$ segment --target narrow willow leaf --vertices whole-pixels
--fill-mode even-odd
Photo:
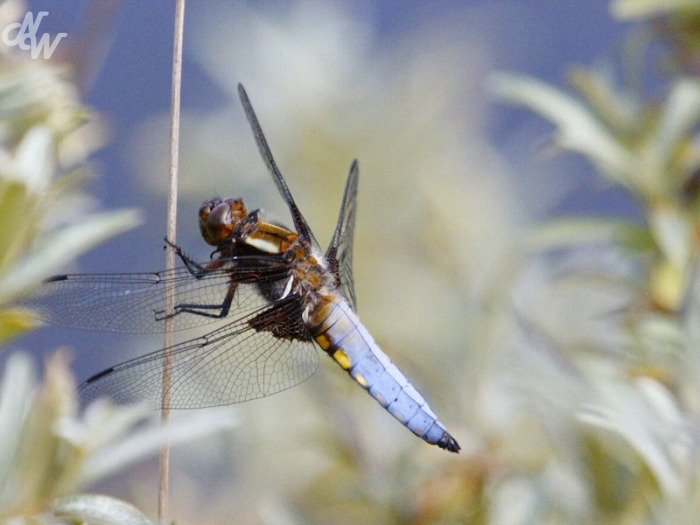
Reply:
[[[0,509],[12,502],[14,491],[8,490],[7,481],[13,471],[24,418],[32,400],[35,389],[35,383],[34,372],[31,360],[25,353],[13,353],[6,361],[0,384],[0,443],[3,443],[0,447]]]
[[[15,472],[13,476],[17,493],[10,503],[11,512],[19,514],[45,506],[54,496],[62,494],[67,480],[74,478],[79,464],[75,454],[64,445],[63,441],[54,431],[55,422],[65,417],[75,417],[78,410],[77,400],[75,396],[75,383],[65,355],[57,352],[46,363],[45,379],[32,401],[32,404],[21,426],[21,437],[15,458]]]
[[[653,240],[649,234],[648,229],[641,225],[618,219],[594,218],[574,218],[548,222],[537,228],[529,237],[529,246],[531,250],[538,251],[579,246],[592,243],[613,243],[619,246],[633,249],[637,251],[650,249],[654,247]]]
[[[54,501],[52,505],[53,512],[56,517],[70,520],[75,523],[83,523],[93,525],[155,525],[145,515],[132,505],[117,499],[102,495],[83,494],[60,498]]]
[[[664,311],[671,312],[677,311],[681,306],[686,295],[689,279],[689,273],[686,268],[671,264],[668,260],[664,260],[654,267],[650,277],[650,291],[655,304]]]
[[[601,397],[600,402],[588,404],[577,418],[584,423],[616,433],[625,440],[654,475],[664,496],[671,499],[681,496],[687,476],[687,470],[693,466],[687,457],[687,444],[693,442],[690,428],[686,426],[681,412],[673,395],[660,383],[648,377],[640,377],[631,384],[625,384],[619,377],[614,380],[598,384]]]
[[[14,156],[9,166],[4,166],[3,177],[21,181],[26,185],[31,193],[37,194],[45,190],[50,184],[53,175],[56,169],[54,152],[55,146],[54,139],[47,128],[40,126],[36,126],[28,131],[15,151]]]
[[[134,210],[123,210],[84,217],[83,221],[64,228],[55,232],[45,238],[22,264],[18,264],[0,279],[0,301],[8,300],[15,296],[25,288],[58,271],[77,256],[105,240],[132,228],[141,222],[139,213]]]
[[[5,310],[0,310],[0,343],[5,342],[13,337],[23,332],[39,325],[38,321],[30,316],[24,310],[9,308]]]
[[[5,272],[7,268],[12,266],[29,245],[32,230],[36,225],[32,223],[32,213],[26,213],[31,204],[31,198],[26,185],[23,181],[0,179],[0,273]]]
[[[640,18],[647,18],[669,14],[673,11],[693,9],[700,12],[700,3],[696,0],[614,0],[610,5],[610,15],[619,19],[628,20]]]
[[[131,464],[157,452],[166,438],[172,446],[197,440],[221,431],[230,429],[237,424],[236,410],[229,407],[222,408],[188,412],[171,419],[167,427],[155,426],[147,426],[112,444],[107,444],[86,458],[83,482],[88,484],[111,474]]]
[[[567,78],[569,82],[583,97],[597,115],[604,120],[606,125],[617,135],[626,135],[639,130],[643,114],[641,106],[641,100],[631,92],[618,89],[614,82],[614,73],[609,71],[578,66],[573,66],[567,73]]]
[[[672,157],[681,143],[688,140],[690,133],[700,119],[700,82],[689,79],[681,79],[674,86],[669,94],[657,127],[649,138],[649,145],[654,148],[655,158],[650,159],[658,168],[659,172],[663,172],[665,168],[672,163]]]
[[[637,175],[642,167],[633,154],[628,151],[586,105],[552,86],[530,77],[505,73],[495,73],[489,77],[489,86],[492,91],[505,100],[525,106],[551,122],[558,128],[557,143],[562,149],[582,154],[597,166],[599,170],[613,182],[635,191],[645,193],[642,188],[638,188]]]
[[[685,211],[671,203],[661,203],[651,207],[649,214],[649,221],[652,233],[657,244],[666,258],[675,266],[679,268],[687,268],[690,260],[690,251],[693,244],[693,236],[694,230],[691,216]]]

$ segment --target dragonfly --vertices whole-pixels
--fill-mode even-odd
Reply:
[[[248,212],[241,198],[211,198],[199,208],[199,228],[204,241],[215,248],[207,262],[196,262],[178,246],[166,240],[184,264],[174,269],[148,273],[70,274],[51,277],[24,294],[19,304],[42,321],[82,329],[118,332],[147,333],[164,332],[168,323],[175,331],[223,320],[222,326],[202,336],[137,357],[95,374],[79,387],[79,396],[84,403],[106,396],[119,403],[143,402],[155,409],[190,409],[227,405],[268,396],[301,383],[316,371],[319,361],[317,346],[339,365],[388,412],[420,438],[450,452],[459,452],[460,446],[437,417],[422,396],[380,348],[357,316],[352,271],[352,250],[357,202],[359,168],[356,159],[351,165],[334,234],[325,254],[320,248],[278,168],[245,90],[239,83],[238,93],[259,151],[291,215],[295,229],[289,229],[269,219],[261,209]],[[175,307],[165,312],[166,289],[171,288]],[[164,386],[164,366],[169,378]]]

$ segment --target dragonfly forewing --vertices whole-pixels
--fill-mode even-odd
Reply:
[[[246,268],[224,267],[206,271],[196,278],[189,268],[181,267],[173,270],[149,273],[79,274],[56,276],[27,291],[20,299],[19,305],[37,318],[49,323],[88,330],[134,333],[159,333],[165,329],[164,311],[166,288],[169,283],[174,284],[176,308],[191,307],[173,316],[173,329],[179,330],[191,328],[216,321],[231,283],[236,284],[228,314],[241,316],[251,310],[252,298],[260,294],[263,286],[270,289],[271,283],[282,282],[287,278],[287,266],[274,258],[255,258],[248,258]],[[258,259],[266,264],[253,264]]]

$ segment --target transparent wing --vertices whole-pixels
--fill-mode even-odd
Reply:
[[[245,90],[242,84],[238,84],[239,97],[252,130],[257,145],[261,155],[281,195],[287,204],[293,219],[294,224],[297,231],[301,236],[311,240],[315,247],[318,245],[307,223],[296,204],[286,183],[273,157],[270,149],[261,127]]]
[[[354,160],[351,166],[347,180],[338,220],[335,231],[330,244],[326,252],[326,257],[329,261],[342,291],[350,303],[353,309],[356,310],[356,298],[354,290],[352,263],[352,253],[357,201],[357,194],[359,174],[358,160]]]
[[[86,403],[100,397],[108,397],[119,403],[145,402],[154,409],[163,408],[161,392],[163,381],[164,360],[168,357],[171,374],[170,401],[166,407],[173,409],[191,409],[225,405],[267,396],[297,385],[314,373],[318,365],[318,355],[307,329],[301,322],[301,301],[292,297],[257,310],[201,337],[139,357],[110,368],[88,379],[79,389],[81,399]]]
[[[244,256],[231,259],[228,265],[205,272],[197,278],[185,267],[153,273],[97,274],[81,274],[56,276],[27,291],[20,299],[19,305],[35,317],[47,322],[81,329],[133,333],[155,333],[164,331],[163,313],[167,283],[175,284],[175,305],[198,305],[201,315],[183,312],[173,317],[174,329],[180,330],[216,321],[218,314],[234,282],[235,289],[230,301],[230,315],[240,316],[251,310],[256,303],[252,298],[273,287],[272,283],[283,283],[288,274],[288,265],[278,258]]]

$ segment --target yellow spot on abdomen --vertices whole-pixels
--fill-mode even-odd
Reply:
[[[338,349],[331,355],[339,364],[343,369],[348,370],[351,364],[349,356],[342,350]]]
[[[358,373],[354,376],[354,378],[363,388],[367,388],[368,383],[367,382],[366,378],[362,375]]]
[[[315,338],[316,341],[323,350],[326,351],[331,347],[332,342],[331,340],[326,333],[318,334]]]

